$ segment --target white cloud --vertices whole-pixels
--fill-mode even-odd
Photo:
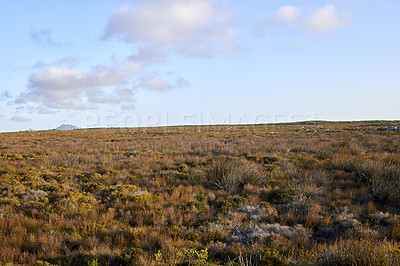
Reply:
[[[33,102],[47,108],[62,109],[93,109],[98,107],[98,104],[110,103],[114,103],[118,100],[125,100],[119,98],[118,87],[130,80],[132,78],[137,76],[141,70],[139,66],[130,62],[124,61],[114,61],[111,65],[107,66],[100,65],[92,67],[91,71],[85,72],[78,71],[64,66],[56,64],[44,70],[38,71],[30,75],[29,80],[28,90],[17,98],[16,103]],[[106,93],[104,87],[116,86],[116,88],[113,93]]]
[[[0,100],[4,100],[8,99],[12,97],[8,90],[3,90],[0,94]]]
[[[31,119],[23,117],[19,115],[14,115],[11,119],[10,117],[10,121],[17,122],[27,122],[31,121]]]
[[[308,9],[294,6],[284,6],[280,8],[272,14],[264,14],[259,20],[256,26],[257,32],[259,34],[269,30],[284,29],[288,29],[292,31],[297,30],[305,31],[309,33],[322,34],[328,33],[350,24],[351,20],[350,18],[340,14],[337,7],[331,4],[328,4],[322,7]]]
[[[105,30],[103,40],[117,36],[128,43],[133,43],[139,48],[138,56],[158,54],[162,60],[162,54],[170,52],[174,52],[187,55],[211,55],[217,53],[229,53],[236,52],[238,48],[234,41],[238,31],[231,24],[231,17],[230,13],[217,7],[219,1],[215,0],[149,0],[145,1],[139,1],[139,7],[123,6],[111,16]],[[154,50],[151,54],[149,49]]]
[[[122,105],[121,106],[121,110],[132,110],[136,108],[137,107],[133,104],[124,104]]]
[[[56,113],[56,112],[49,109],[43,106],[39,106],[37,107],[36,108],[36,112],[40,114],[52,114]]]
[[[55,41],[52,37],[52,33],[50,29],[40,29],[38,30],[34,28],[30,30],[30,36],[33,42],[42,46],[62,47],[63,46],[68,45],[68,43],[64,42]]]
[[[52,66],[65,67],[71,67],[75,66],[79,63],[79,59],[77,57],[73,56],[66,56],[54,63],[50,64],[49,64],[41,60],[37,61],[32,67],[37,69],[41,69],[48,68]]]
[[[66,56],[64,57],[55,63],[55,65],[60,66],[73,66],[79,63],[79,59],[77,57],[73,56]]]
[[[276,18],[281,21],[288,22],[292,21],[296,19],[300,16],[302,11],[301,8],[299,8],[295,6],[284,6],[280,8],[279,8],[276,13]]]
[[[171,85],[166,81],[162,79],[150,79],[142,82],[141,86],[146,88],[150,90],[157,91],[162,91],[171,88]]]
[[[177,78],[175,82],[175,86],[180,88],[189,87],[190,85],[190,83],[185,79],[181,77]]]
[[[325,33],[333,31],[344,26],[348,25],[350,21],[340,16],[336,7],[333,5],[328,4],[326,6],[319,8],[312,12],[310,16],[304,20],[304,27],[309,31],[317,33]]]
[[[146,64],[153,63],[163,63],[167,61],[165,52],[160,49],[154,47],[146,46],[139,46],[136,54],[129,57],[129,59],[133,61],[133,62],[146,63]]]
[[[175,88],[184,88],[189,86],[190,84],[187,80],[181,77],[176,78],[174,81],[168,81],[165,79],[157,77],[153,77],[151,78],[147,78],[143,79],[137,87],[139,88],[143,88],[152,91],[164,91]]]

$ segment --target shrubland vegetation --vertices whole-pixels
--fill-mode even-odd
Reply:
[[[239,265],[400,265],[400,130],[386,122],[375,121],[355,123],[312,123],[277,125],[143,128],[129,129],[94,129],[67,131],[49,131],[0,133],[0,262],[4,264],[67,265]]]

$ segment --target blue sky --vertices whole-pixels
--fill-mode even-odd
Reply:
[[[400,119],[400,28],[400,1],[388,0],[312,0],[308,1],[262,0],[243,1],[229,0],[141,0],[88,1],[69,0],[5,1],[0,11],[2,40],[0,47],[2,51],[0,85],[0,131],[54,128],[63,123],[73,124],[82,127],[149,126],[187,124],[257,123],[321,119],[334,120]]]

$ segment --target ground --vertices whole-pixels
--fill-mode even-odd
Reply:
[[[400,263],[400,131],[398,122],[377,121],[344,123],[319,122],[265,125],[167,127],[156,128],[58,130],[0,133],[0,264],[68,265],[280,265],[295,264],[308,265],[394,265]]]

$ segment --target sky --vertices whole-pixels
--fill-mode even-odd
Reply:
[[[0,131],[52,129],[62,124],[71,124],[81,127],[129,127],[210,124],[245,124],[315,120],[400,120],[400,0],[252,0],[248,1],[230,0],[111,0],[105,1],[75,0],[2,0],[0,12],[1,53],[0,68]]]

